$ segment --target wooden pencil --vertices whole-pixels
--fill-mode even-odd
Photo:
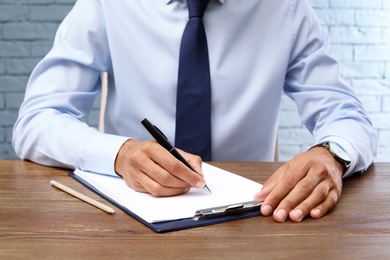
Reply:
[[[115,210],[110,207],[99,202],[93,199],[74,190],[62,184],[57,182],[58,181],[51,180],[50,184],[55,187],[79,199],[102,210],[110,214],[114,214],[115,212]]]

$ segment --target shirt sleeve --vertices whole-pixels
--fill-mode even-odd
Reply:
[[[73,9],[60,25],[55,38],[53,47],[47,55],[36,67],[32,73],[27,86],[25,97],[20,109],[18,118],[13,129],[13,146],[19,157],[46,165],[70,168],[78,168],[88,171],[115,174],[114,163],[118,151],[128,137],[110,135],[98,132],[95,128],[90,127],[81,121],[90,111],[94,100],[100,91],[100,73],[111,69],[110,58],[104,22],[101,18],[104,14],[98,1],[92,0],[77,1]]]
[[[334,141],[343,147],[351,157],[351,166],[349,170],[344,176],[348,176],[355,172],[365,171],[373,161],[376,155],[377,141],[375,131],[361,103],[357,98],[353,90],[342,78],[340,74],[339,65],[329,54],[330,43],[326,34],[322,31],[319,23],[307,1],[292,1],[296,3],[291,9],[291,24],[292,46],[290,61],[286,77],[285,92],[296,104],[303,123],[314,136],[316,144],[323,141]]]

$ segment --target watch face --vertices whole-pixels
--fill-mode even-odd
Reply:
[[[338,144],[331,142],[329,142],[329,147],[330,151],[336,155],[341,159],[345,161],[350,162],[350,158],[346,151],[340,146]]]

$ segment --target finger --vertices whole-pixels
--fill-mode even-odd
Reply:
[[[301,221],[302,218],[307,215],[310,210],[315,206],[325,199],[328,193],[329,189],[329,185],[324,184],[327,182],[320,183],[323,181],[318,175],[312,175],[308,174],[307,176],[297,183],[297,184],[289,193],[279,204],[274,212],[278,212],[281,208],[285,211],[282,213],[277,214],[276,213],[274,217],[276,221],[283,222],[287,217],[288,213],[293,221]],[[291,212],[294,208],[295,212]]]
[[[138,175],[137,174],[137,178],[132,178],[128,185],[135,190],[139,192],[148,193],[156,197],[162,197],[179,195],[188,192],[191,188],[187,186],[183,187],[176,187],[164,186],[158,182],[157,182],[152,178],[150,178],[148,174],[143,173]]]
[[[299,170],[295,172],[291,172],[289,167],[287,168],[280,178],[280,179],[276,185],[273,189],[264,200],[261,210],[262,214],[267,216],[271,214],[276,208],[282,200],[286,197],[299,181],[302,178],[301,173],[306,171]],[[275,220],[281,219],[279,220],[284,222],[286,215],[286,209],[280,212],[280,217],[274,215]]]
[[[317,170],[313,167],[306,176],[296,184],[296,185],[289,193],[279,204],[275,210],[274,219],[279,222],[284,222],[288,216],[293,221],[299,222],[316,206],[324,200],[328,196],[329,190],[335,186],[334,182],[330,179],[326,179],[328,178],[327,171],[323,170]]]
[[[333,190],[330,190],[329,194],[325,200],[313,209],[310,212],[311,217],[316,219],[322,217],[336,205],[340,197],[340,196],[339,192],[335,189],[331,189]]]
[[[140,141],[132,139],[127,141],[121,148],[116,159],[115,169],[125,180],[128,185],[134,189],[141,192],[150,192],[157,196],[172,195],[179,194],[188,191],[189,187],[196,186],[203,187],[204,180],[200,175],[191,171],[182,163],[174,157],[165,149],[155,141]],[[185,177],[190,176],[194,176],[195,181],[190,182],[184,178],[180,178],[178,172],[182,172]],[[176,166],[179,170],[174,170]],[[157,190],[161,188],[161,192]],[[166,190],[170,188],[170,192]],[[173,170],[166,170],[173,168]]]
[[[148,142],[144,142],[138,153],[139,154],[133,153],[134,159],[131,164],[142,173],[146,174],[155,181],[165,187],[179,188],[198,187],[203,187],[205,182],[201,176],[191,170],[181,162],[155,141],[150,141]]]
[[[194,165],[198,172],[192,170],[183,163],[177,159],[171,154],[167,151],[168,155],[166,156],[156,155],[153,159],[156,163],[162,167],[166,172],[180,180],[186,183],[192,187],[203,188],[206,183],[204,179],[203,174],[199,174],[199,172],[202,172],[200,166],[195,163],[196,159],[193,157],[194,162],[191,161],[191,164]],[[160,175],[163,176],[165,175]]]
[[[336,205],[341,195],[341,188],[335,182],[334,184],[331,180],[327,180],[322,182],[316,187],[311,195],[303,202],[294,209],[290,214],[290,219],[297,222],[301,221],[304,217],[310,213],[311,217],[315,218],[319,218],[326,214],[330,210]]]
[[[134,190],[138,192],[146,193],[147,191],[143,186],[142,184],[134,180],[134,178],[128,178],[123,177],[124,180],[127,185],[128,186]]]
[[[157,151],[158,153],[162,153],[166,152],[169,156],[168,152],[155,142],[147,142],[131,141],[138,146],[125,156],[124,163],[121,169],[123,169],[121,174],[128,185],[135,190],[141,192],[148,192],[149,189],[157,196],[170,195],[183,193],[183,189],[185,192],[190,186],[190,185],[177,177],[173,176],[162,168],[151,159],[152,156],[151,151]],[[162,187],[173,188],[179,188],[176,192],[172,191],[168,192],[166,191],[157,192],[158,187],[166,189]],[[152,180],[160,184],[161,185],[151,184]]]
[[[142,183],[145,188],[149,190],[150,189],[154,189],[160,187],[158,186],[169,188],[187,189],[191,187],[191,185],[182,179],[179,178],[163,168],[158,164],[153,161],[149,161],[145,167],[146,168],[141,168],[141,172],[134,177],[138,182]],[[156,184],[152,185],[150,183],[152,179]]]
[[[190,165],[196,173],[197,173],[201,176],[204,177],[204,174],[202,168],[202,160],[200,156],[197,156],[183,151],[179,149],[177,149],[182,155]]]
[[[180,195],[186,193],[190,190],[190,187],[183,188],[171,187],[162,186],[160,183],[153,181],[148,181],[143,183],[144,188],[153,196],[158,197],[164,197]]]
[[[254,195],[254,199],[260,201],[264,201],[265,199],[269,194],[275,187],[281,175],[285,172],[286,166],[287,165],[284,165],[281,167],[269,178],[267,180],[263,185],[262,189],[257,193]]]
[[[289,214],[290,219],[295,222],[300,222],[303,218],[307,216],[312,209],[317,206],[321,203],[326,200],[329,194],[330,186],[327,181],[323,181],[325,182],[322,182],[314,188],[312,193],[291,211]]]

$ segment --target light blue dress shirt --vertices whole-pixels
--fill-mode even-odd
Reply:
[[[118,150],[128,138],[146,140],[152,138],[139,122],[145,117],[158,126],[174,142],[177,76],[180,40],[188,18],[186,0],[79,0],[60,26],[52,49],[37,66],[31,75],[19,116],[14,128],[13,145],[19,157],[47,165],[78,168],[83,170],[114,174],[114,163]],[[215,161],[273,161],[281,98],[283,91],[296,102],[302,121],[313,134],[316,142],[331,140],[340,144],[352,157],[352,165],[347,175],[367,168],[373,160],[376,153],[376,139],[375,132],[360,103],[353,92],[341,78],[338,63],[329,56],[329,42],[323,32],[307,0],[211,0],[204,17],[209,49],[212,91],[212,156]],[[94,101],[100,90],[99,74],[103,71],[109,72],[108,97],[105,120],[105,133],[101,133],[79,120],[88,114]]]

